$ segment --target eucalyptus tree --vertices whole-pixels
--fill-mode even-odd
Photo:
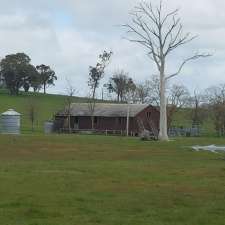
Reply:
[[[122,70],[118,70],[116,71],[115,71],[107,84],[105,85],[110,93],[115,93],[117,97],[117,102],[125,102],[127,99],[127,94],[130,92],[135,93],[136,89],[136,84],[135,86],[133,79],[128,75],[130,74]]]
[[[127,30],[128,35],[127,39],[131,41],[139,44],[143,46],[148,51],[148,55],[155,64],[157,68],[159,74],[160,80],[160,127],[159,140],[168,140],[167,129],[167,110],[166,89],[166,85],[167,81],[176,76],[180,74],[184,65],[190,61],[209,56],[209,54],[202,54],[196,53],[184,59],[178,67],[176,72],[169,74],[166,72],[168,60],[172,53],[178,48],[190,42],[196,38],[196,36],[193,36],[189,33],[183,33],[183,26],[181,20],[178,16],[178,9],[168,11],[165,9],[162,0],[157,6],[153,6],[151,2],[146,1],[142,1],[136,6],[131,14],[131,22],[123,25]]]
[[[10,94],[14,95],[18,95],[19,93],[20,88],[25,87],[25,91],[26,89],[28,92],[30,85],[29,87],[31,77],[36,73],[36,70],[34,66],[30,64],[31,60],[29,56],[24,53],[18,53],[14,54],[7,55],[1,60],[0,65],[0,72],[1,76],[0,76],[6,87],[10,92]]]
[[[111,52],[103,51],[103,53],[99,55],[99,60],[96,64],[96,66],[90,66],[89,69],[89,75],[88,86],[90,87],[91,95],[89,99],[89,107],[91,115],[92,125],[92,129],[94,129],[94,114],[96,102],[96,92],[101,80],[104,76],[105,72],[105,69],[109,63],[112,55],[113,53]]]
[[[42,64],[37,66],[36,67],[36,68],[39,74],[39,80],[41,85],[43,85],[44,93],[45,95],[46,93],[46,88],[51,85],[54,85],[55,80],[57,80],[57,77],[55,73],[50,67],[51,66],[49,66]]]

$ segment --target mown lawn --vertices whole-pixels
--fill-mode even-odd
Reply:
[[[0,224],[7,225],[135,225],[225,225],[225,154],[215,154],[207,152],[193,152],[189,147],[195,144],[225,144],[225,140],[209,138],[205,139],[198,138],[194,139],[177,139],[168,143],[150,142],[141,142],[137,139],[114,137],[92,136],[38,136],[25,135],[21,136],[0,136]]]

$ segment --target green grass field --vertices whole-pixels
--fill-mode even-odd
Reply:
[[[178,139],[167,143],[153,142],[142,142],[137,139],[117,137],[64,135],[60,136],[24,135],[20,136],[0,136],[0,224],[5,225],[225,225],[225,154],[215,154],[207,152],[193,152],[189,147],[196,144],[224,144],[225,140],[212,138]]]

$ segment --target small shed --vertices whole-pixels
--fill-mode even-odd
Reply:
[[[96,103],[93,114],[94,120],[94,130],[100,132],[112,132],[122,134],[126,134],[128,127],[130,136],[136,135],[140,134],[144,129],[148,130],[152,132],[157,136],[159,128],[159,112],[156,107],[150,105],[144,104],[122,104],[100,103]],[[73,131],[92,130],[92,122],[91,117],[90,104],[86,103],[71,103],[70,117],[69,118],[67,110],[63,110],[55,115],[55,129],[59,131],[65,131],[68,127],[68,123],[70,123],[70,126]]]
[[[10,109],[5,112],[1,114],[1,133],[6,134],[20,134],[21,115],[21,114],[17,112],[13,109]]]

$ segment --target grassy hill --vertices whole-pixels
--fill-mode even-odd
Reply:
[[[180,109],[179,111],[175,113],[173,123],[172,121],[172,126],[177,127],[184,127],[189,128],[192,126],[192,122],[191,117],[192,111],[193,110],[185,108],[187,109]],[[201,125],[200,124],[201,130],[201,132],[203,136],[216,136],[214,123],[213,119],[213,115],[207,115],[209,116],[205,116],[205,117]]]
[[[1,113],[9,109],[14,109],[20,113],[22,114],[22,131],[23,133],[27,133],[31,132],[31,123],[29,119],[29,106],[31,101],[35,103],[34,104],[37,109],[37,119],[35,122],[35,132],[42,132],[43,130],[43,125],[46,120],[52,119],[53,116],[56,112],[64,107],[66,103],[66,96],[60,95],[55,95],[36,93],[27,93],[21,92],[20,95],[16,96],[12,96],[8,94],[8,92],[4,90],[0,90],[0,113]],[[74,102],[83,102],[88,100],[84,98],[74,97]]]
[[[29,105],[31,101],[36,105],[37,111],[37,119],[35,122],[35,132],[43,132],[43,125],[45,121],[51,119],[56,112],[64,107],[66,103],[66,96],[60,95],[55,95],[36,93],[26,93],[22,92],[17,96],[13,96],[9,95],[7,91],[0,90],[0,113],[1,113],[11,108],[14,109],[22,114],[22,133],[31,133],[31,123],[29,119]],[[183,109],[176,113],[174,117],[173,126],[178,127],[191,127],[191,114],[190,109]],[[212,119],[207,118],[202,125],[203,135],[215,135],[214,127]],[[85,98],[74,97],[74,102],[85,102],[88,100]]]

